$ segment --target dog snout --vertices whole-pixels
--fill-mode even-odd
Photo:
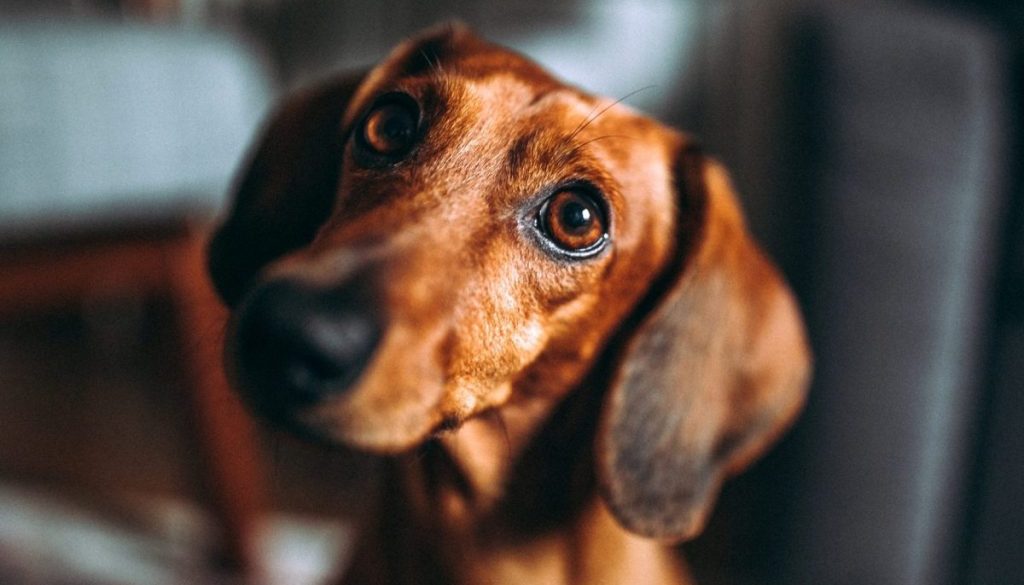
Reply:
[[[244,389],[253,403],[268,415],[286,415],[290,410],[312,405],[328,397],[340,394],[352,388],[371,359],[380,340],[382,327],[371,300],[356,286],[324,287],[291,280],[282,279],[264,283],[250,293],[239,310],[236,328],[235,363]]]

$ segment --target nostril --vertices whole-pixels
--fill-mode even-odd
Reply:
[[[260,404],[273,407],[302,406],[350,388],[362,373],[372,356],[381,336],[381,329],[374,314],[359,297],[344,289],[324,289],[289,281],[276,281],[262,286],[251,294],[239,309],[236,331],[237,366],[244,386]]]
[[[310,383],[324,386],[323,390],[327,392],[344,390],[354,382],[369,361],[380,337],[380,332],[375,320],[364,314],[343,309],[332,311],[325,311],[307,317],[301,337],[302,346],[296,353],[294,366],[303,370],[296,374],[303,377]]]

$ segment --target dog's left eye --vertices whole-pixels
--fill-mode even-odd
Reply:
[[[384,162],[394,162],[408,153],[412,148],[417,137],[419,122],[419,110],[414,100],[405,94],[389,94],[379,99],[363,118],[356,135],[358,147],[367,154]]]
[[[574,257],[589,256],[600,251],[608,239],[606,220],[602,207],[593,196],[584,189],[566,188],[555,193],[544,202],[539,211],[538,226],[542,234],[563,252],[567,252]]]

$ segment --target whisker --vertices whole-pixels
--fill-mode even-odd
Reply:
[[[617,138],[631,140],[636,140],[636,137],[627,135],[603,135],[590,139],[579,144],[574,146],[573,150],[570,152],[574,153],[580,150],[585,146],[594,142],[606,139]]]
[[[429,441],[423,444],[416,449],[414,455],[414,460],[418,462],[424,461],[428,454],[428,450],[434,445],[436,441],[436,437],[432,437]]]
[[[594,115],[592,109],[591,112],[581,125],[580,125],[568,136],[568,140],[572,140],[577,135],[611,108],[644,91],[658,87],[655,85],[648,85],[633,91],[615,100],[611,103],[607,105]]]
[[[430,55],[424,48],[420,48],[419,51],[420,54],[426,62],[429,68],[433,71],[435,75],[439,78],[443,77],[443,73],[438,59],[432,59]]]
[[[506,457],[508,461],[511,461],[513,457],[510,437],[507,425],[502,413],[498,408],[493,410],[498,424],[503,434],[506,447]]]
[[[596,103],[588,113],[580,122],[568,136],[568,140],[572,140],[578,133],[582,131],[585,126],[590,123],[592,117],[599,107],[601,105]]]

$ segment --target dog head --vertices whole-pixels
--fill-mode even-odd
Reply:
[[[809,361],[800,318],[788,289],[750,240],[724,170],[695,150],[689,139],[619,104],[569,87],[521,56],[478,39],[460,26],[434,31],[400,45],[381,65],[364,74],[331,80],[286,100],[270,123],[241,180],[231,212],[211,243],[209,260],[215,286],[235,312],[228,342],[231,373],[251,405],[266,417],[327,440],[378,453],[398,453],[491,410],[539,396],[554,402],[578,386],[599,359],[615,359],[597,439],[597,469],[606,500],[621,522],[637,533],[668,539],[686,538],[698,531],[721,480],[753,459],[791,421],[802,401]],[[612,336],[627,340],[620,349],[605,347]]]

